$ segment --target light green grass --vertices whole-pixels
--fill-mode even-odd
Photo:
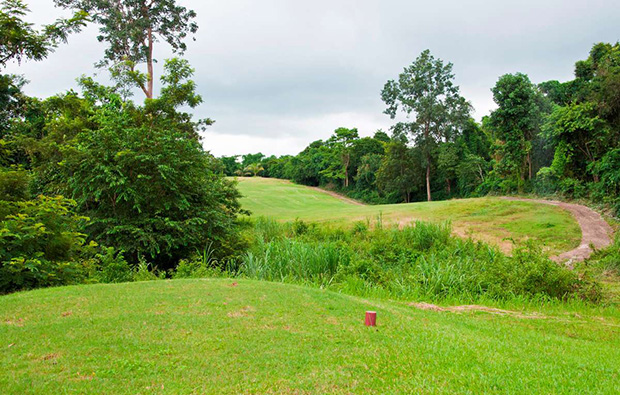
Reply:
[[[544,318],[522,318],[478,312],[456,313],[417,310],[404,302],[366,300],[316,289],[280,284],[242,280],[213,279],[205,280],[173,280],[123,284],[81,286],[39,290],[0,297],[0,387],[2,394],[103,393],[107,394],[278,393],[618,393],[620,389],[620,319],[617,310],[585,308],[576,315],[543,310]],[[363,320],[365,310],[378,311],[378,328],[365,328]]]
[[[438,221],[451,221],[456,233],[462,236],[469,236],[498,245],[505,251],[509,251],[514,242],[518,243],[528,238],[540,241],[545,245],[550,254],[555,254],[569,250],[578,246],[581,239],[581,231],[578,224],[570,213],[555,206],[526,202],[510,201],[492,197],[473,199],[467,199],[392,205],[357,206],[308,187],[297,185],[285,180],[258,178],[239,178],[239,188],[243,196],[242,205],[256,216],[264,216],[284,221],[298,219],[315,222],[328,222],[340,224],[369,220],[373,222],[380,216],[385,223],[407,224],[415,220]]]

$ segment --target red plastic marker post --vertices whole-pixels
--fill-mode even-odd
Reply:
[[[375,311],[366,311],[365,320],[365,325],[375,327],[376,325],[376,315],[377,315]]]

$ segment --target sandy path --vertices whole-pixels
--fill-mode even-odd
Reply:
[[[509,197],[503,197],[503,199],[517,201],[532,202],[557,206],[571,212],[580,225],[582,232],[582,239],[580,245],[576,248],[551,258],[552,259],[559,262],[566,262],[569,266],[571,262],[582,261],[588,258],[593,252],[592,246],[597,249],[601,249],[610,245],[613,231],[609,224],[595,211],[583,205],[548,200],[536,199],[529,199]]]

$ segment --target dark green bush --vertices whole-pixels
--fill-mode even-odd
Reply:
[[[40,287],[60,285],[82,282],[88,275],[90,269],[81,257],[93,246],[85,244],[85,235],[79,232],[87,218],[74,214],[73,209],[75,202],[59,197],[53,198],[40,196],[37,200],[11,203],[10,208],[11,213],[5,216],[0,224],[0,293]]]
[[[116,251],[113,247],[103,248],[103,251],[95,256],[97,263],[97,272],[95,277],[99,282],[106,283],[114,283],[129,282],[133,280],[133,271],[131,266],[126,261],[123,256],[122,251]]]

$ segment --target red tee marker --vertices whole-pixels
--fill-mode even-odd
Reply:
[[[376,312],[374,311],[366,311],[365,320],[365,325],[375,327],[376,325]]]

